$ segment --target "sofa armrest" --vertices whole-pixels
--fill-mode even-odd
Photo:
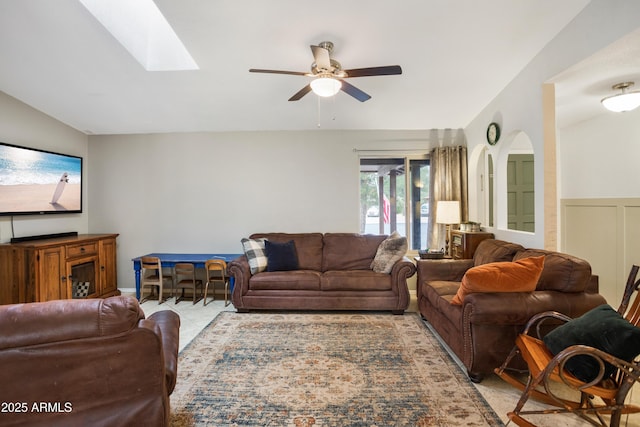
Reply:
[[[593,308],[606,302],[605,298],[598,294],[582,292],[570,293],[555,291],[536,291],[532,292],[471,293],[465,296],[463,306],[465,322],[474,324],[509,325],[524,325],[536,314],[548,311],[557,311],[573,318],[581,315]]]
[[[246,256],[242,255],[229,263],[227,267],[229,276],[233,276],[234,280],[234,284],[231,297],[232,302],[237,309],[243,308],[245,306],[242,302],[242,296],[247,294],[249,287],[249,280],[251,277],[251,273],[249,263]]]
[[[416,266],[408,257],[404,256],[404,257],[396,262],[393,266],[390,274],[393,278],[403,276],[405,280],[411,277],[415,274],[416,270]]]
[[[394,264],[390,273],[392,290],[398,295],[398,303],[397,310],[404,310],[409,307],[410,297],[407,283],[407,279],[411,277],[415,274],[416,270],[415,264],[407,257],[405,256]]]
[[[179,346],[179,337],[180,317],[176,312],[169,310],[163,310],[150,315],[148,319],[144,319],[140,321],[140,327],[157,328],[161,341],[165,371],[166,380],[168,393],[171,394],[175,386],[177,377],[178,352]]]

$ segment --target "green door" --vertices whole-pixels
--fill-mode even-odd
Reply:
[[[534,158],[533,154],[510,154],[508,158],[507,169],[507,186],[508,208],[508,229],[518,230],[531,232],[535,232],[535,203],[534,180]]]

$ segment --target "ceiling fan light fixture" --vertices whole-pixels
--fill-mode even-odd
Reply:
[[[635,91],[629,92],[628,88],[634,85],[634,82],[624,82],[612,86],[612,89],[622,91],[621,93],[603,98],[601,102],[606,109],[615,112],[624,112],[633,110],[640,106],[640,91]]]
[[[319,96],[324,97],[330,97],[336,95],[340,90],[342,86],[341,81],[331,77],[319,77],[311,81],[310,85],[313,92]]]

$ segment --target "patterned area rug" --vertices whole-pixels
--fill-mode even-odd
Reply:
[[[503,424],[461,370],[444,350],[415,312],[399,316],[383,313],[256,313],[242,314],[223,312],[180,353],[177,386],[171,397],[172,426],[291,426],[295,427],[396,426],[499,426]]]

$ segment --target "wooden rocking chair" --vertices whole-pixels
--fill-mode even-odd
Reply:
[[[508,413],[509,419],[519,426],[536,427],[533,423],[523,418],[524,415],[543,414],[574,413],[594,425],[618,427],[622,415],[640,412],[640,406],[625,403],[628,393],[636,382],[640,380],[640,362],[637,357],[630,363],[593,347],[582,345],[573,345],[559,352],[554,356],[541,338],[542,324],[545,320],[554,319],[567,323],[571,318],[557,312],[545,312],[534,316],[527,324],[523,333],[516,338],[516,345],[500,368],[495,369],[495,373],[504,380],[523,392],[514,410]],[[640,267],[634,264],[629,275],[622,301],[617,311],[624,318],[637,327],[640,322],[640,279],[636,280]],[[587,382],[582,381],[565,369],[565,364],[574,356],[591,357],[600,368],[594,380]],[[510,362],[517,354],[521,355],[528,367],[528,380],[524,384],[508,367]],[[551,390],[553,382],[562,383],[581,394],[579,401],[568,400],[558,396]],[[551,409],[523,411],[523,407],[530,397],[555,407]],[[615,368],[613,375],[605,368],[607,363]],[[609,415],[609,424],[604,416]],[[633,295],[633,303],[629,306]]]

